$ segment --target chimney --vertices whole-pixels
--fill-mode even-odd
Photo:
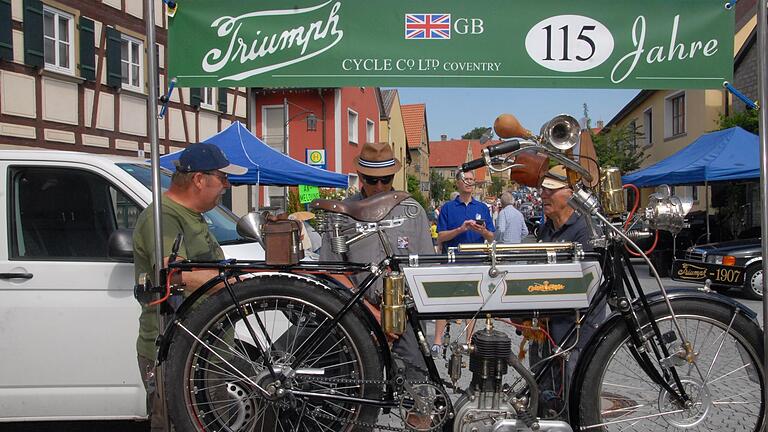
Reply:
[[[447,136],[446,134],[442,134],[441,137],[441,141],[447,141]]]
[[[596,127],[600,129],[602,129],[604,126],[604,121],[602,120],[598,120],[596,123]]]

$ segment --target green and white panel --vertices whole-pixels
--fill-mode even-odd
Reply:
[[[571,309],[587,307],[598,286],[601,273],[597,262],[579,262],[575,263],[545,264],[518,264],[498,266],[499,274],[495,278],[489,275],[490,265],[463,266],[452,265],[408,267],[403,270],[418,311],[424,313],[472,312],[481,309],[485,311]]]

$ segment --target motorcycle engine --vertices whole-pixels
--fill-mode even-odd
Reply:
[[[509,367],[517,362],[517,358],[511,358],[512,354],[511,338],[505,333],[494,329],[489,321],[485,329],[477,332],[473,335],[469,366],[472,376],[471,383],[466,393],[459,398],[454,405],[455,412],[454,431],[459,432],[516,432],[522,430],[531,430],[529,426],[541,432],[573,432],[571,427],[565,422],[557,420],[541,420],[535,418],[535,413],[528,413],[529,404],[525,397],[515,398],[514,393],[502,381]]]
[[[511,339],[503,332],[487,328],[474,334],[472,340],[473,349],[470,354],[469,368],[472,373],[472,380],[466,394],[460,397],[455,404],[456,418],[454,431],[486,431],[490,432],[496,430],[497,423],[502,420],[515,418],[515,411],[509,400],[509,396],[502,391],[502,381],[508,370],[508,359],[512,354]]]

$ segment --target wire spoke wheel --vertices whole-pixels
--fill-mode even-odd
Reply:
[[[588,365],[584,380],[580,411],[580,425],[582,430],[625,431],[666,431],[681,430],[700,431],[723,430],[758,431],[762,428],[764,407],[761,399],[764,380],[762,369],[762,333],[758,327],[731,308],[712,302],[687,300],[672,302],[686,340],[692,344],[696,357],[695,363],[684,362],[676,368],[686,393],[690,399],[686,405],[681,404],[664,389],[652,381],[638,365],[630,349],[631,341],[623,324],[619,324],[603,340]],[[666,344],[671,354],[679,351],[682,338],[670,336],[677,333],[666,308],[653,307],[661,333],[674,339]],[[674,388],[678,388],[671,376],[667,375],[668,383]],[[645,324],[644,333],[650,337],[650,324]],[[651,344],[646,342],[645,347],[653,358]]]
[[[167,384],[169,399],[169,411],[178,431],[226,431],[339,431],[352,429],[349,420],[374,422],[378,410],[358,403],[336,401],[321,397],[293,396],[293,391],[353,397],[373,397],[378,389],[348,380],[381,379],[382,369],[375,349],[363,326],[351,313],[336,326],[321,328],[342,306],[340,302],[320,289],[293,280],[273,279],[248,281],[234,287],[246,317],[245,321],[224,291],[216,294],[191,315],[187,322],[181,323],[168,360]],[[295,370],[291,367],[300,348],[314,345],[309,355]],[[266,359],[270,359],[274,375],[266,365]]]

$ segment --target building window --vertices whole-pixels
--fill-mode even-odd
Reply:
[[[643,115],[644,141],[646,145],[650,146],[653,142],[653,124],[652,109],[650,108],[645,110]]]
[[[358,113],[350,109],[348,111],[348,138],[349,142],[354,143],[358,143]]]
[[[143,75],[142,64],[143,42],[125,35],[121,35],[121,65],[122,87],[128,89],[143,92]]]
[[[665,137],[667,138],[685,134],[686,130],[686,117],[685,94],[684,92],[680,92],[669,97],[665,101]]]
[[[285,122],[284,105],[276,105],[274,106],[265,106],[262,108],[263,122],[263,131],[262,136],[265,143],[275,150],[281,153],[286,153],[285,149],[287,140]]]
[[[366,119],[366,135],[367,143],[373,143],[375,140],[375,130],[374,123],[371,119]]]
[[[201,88],[201,95],[200,106],[206,109],[215,110],[216,106],[215,93],[214,88],[209,87]]]
[[[628,131],[630,134],[629,139],[629,143],[632,148],[637,149],[637,141],[639,133],[637,125],[637,122],[634,120],[628,124]]]
[[[72,15],[45,6],[43,9],[44,21],[44,56],[46,68],[70,74],[74,74],[74,28]]]

